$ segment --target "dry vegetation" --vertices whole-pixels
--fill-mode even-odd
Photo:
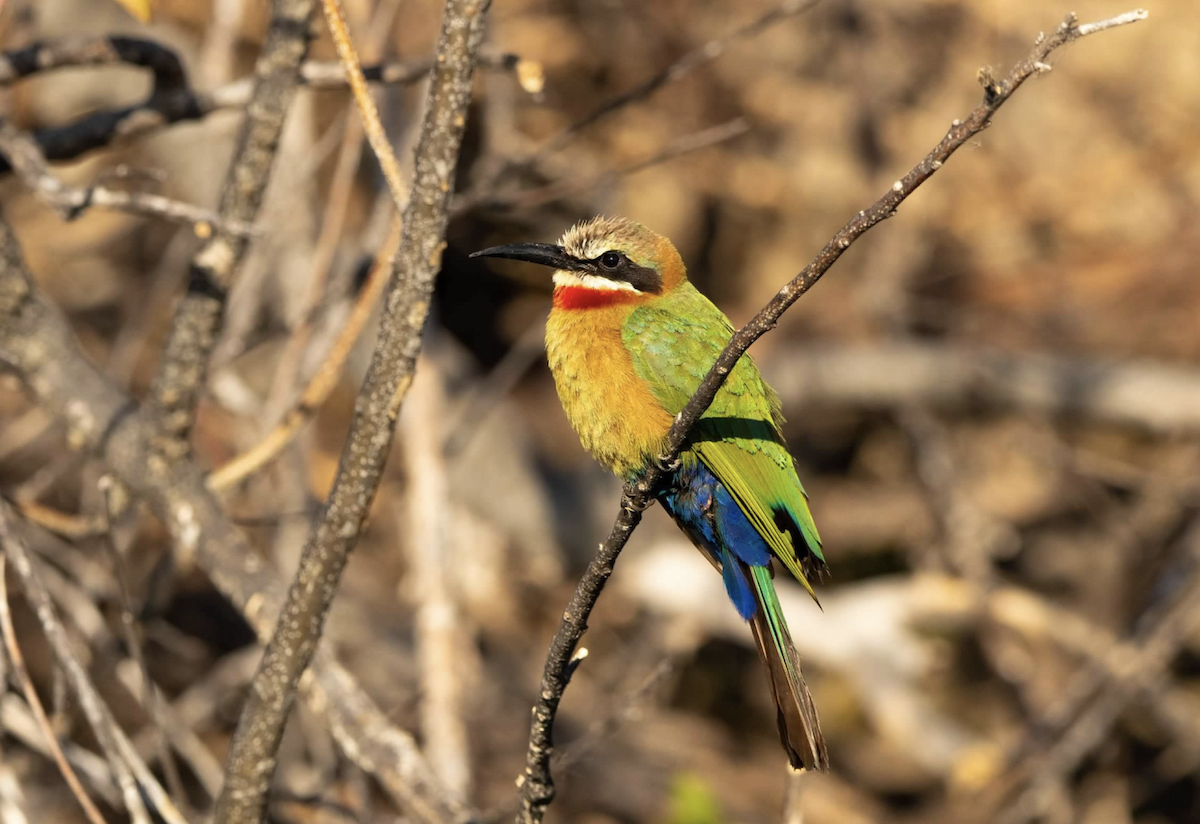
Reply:
[[[1200,821],[1200,288],[1195,276],[1200,252],[1200,12],[1184,0],[1152,6],[1150,20],[1061,48],[982,133],[845,257],[752,351],[784,398],[788,432],[833,568],[818,612],[797,585],[780,588],[832,750],[833,772],[789,782],[752,641],[707,565],[656,509],[636,532],[595,612],[556,725],[558,791],[552,821],[689,823],[781,821],[811,824],[998,822],[1161,824]],[[325,630],[329,660],[290,719],[269,809],[274,821],[392,821],[399,812],[420,820],[510,820],[547,646],[576,580],[613,521],[620,488],[581,451],[558,406],[539,346],[550,283],[531,267],[467,261],[467,253],[497,242],[554,239],[570,222],[599,212],[627,214],[674,238],[699,285],[739,324],[748,320],[854,213],[866,208],[980,101],[979,67],[1003,73],[1070,9],[1034,0],[830,0],[730,37],[775,7],[769,2],[495,0],[460,159],[445,251],[419,365],[380,489]],[[129,507],[102,477],[129,455],[80,451],[79,421],[0,369],[0,494],[25,514],[13,518],[82,665],[115,719],[191,822],[210,812],[258,654],[263,590],[274,609],[330,488],[371,355],[372,324],[291,447],[219,493],[254,575],[232,584],[150,507]],[[161,402],[157,372],[195,252],[206,242],[189,221],[216,211],[268,14],[260,0],[158,0],[149,26],[101,0],[7,0],[0,7],[0,49],[105,33],[149,38],[175,50],[212,113],[138,133],[50,167],[76,194],[38,192],[9,171],[0,181],[0,205],[45,299],[63,310],[89,361],[133,397]],[[295,94],[262,210],[224,228],[252,238],[215,345],[187,456],[166,444],[171,465],[217,468],[255,444],[288,412],[363,295],[377,294],[370,261],[390,244],[391,198],[337,74]],[[14,639],[64,751],[106,821],[125,820],[137,806],[56,661],[3,529]],[[150,71],[106,64],[4,79],[0,154],[14,161],[25,135],[145,99]],[[8,655],[0,701],[0,823],[82,821]],[[382,712],[368,732],[409,731],[449,802],[432,809],[410,773],[380,774],[350,752],[327,691],[348,671]],[[443,4],[430,0],[344,0],[362,62],[425,60],[433,51]],[[422,118],[423,84],[387,82],[373,88],[407,182]],[[124,192],[152,193],[205,210],[172,221],[104,207]],[[579,129],[601,105],[672,66],[688,69]],[[1087,22],[1127,8],[1088,0],[1073,8]],[[337,59],[322,23],[310,60]],[[163,701],[147,712],[138,657]]]

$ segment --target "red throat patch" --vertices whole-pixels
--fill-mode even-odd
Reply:
[[[636,302],[641,296],[635,293],[623,290],[591,289],[580,286],[558,286],[553,293],[553,306],[558,309],[572,310],[602,308],[624,303]]]

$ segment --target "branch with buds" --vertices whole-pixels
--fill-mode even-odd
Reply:
[[[567,606],[548,653],[533,717],[525,770],[518,782],[522,805],[516,820],[522,824],[540,822],[555,793],[549,765],[553,751],[553,724],[561,698],[573,672],[586,653],[577,646],[587,628],[587,620],[613,569],[618,556],[660,487],[669,466],[675,462],[693,426],[707,410],[738,360],[756,340],[772,329],[784,312],[812,287],[855,241],[876,225],[893,216],[900,204],[943,165],[956,151],[990,125],[993,114],[1030,78],[1052,70],[1046,60],[1054,50],[1085,36],[1146,19],[1149,12],[1139,9],[1100,22],[1080,25],[1072,12],[1049,36],[1040,33],[1030,54],[1001,79],[996,79],[988,69],[981,69],[978,78],[984,89],[984,100],[963,120],[954,120],[942,140],[918,163],[870,207],[857,213],[820,251],[749,323],[735,333],[669,430],[660,460],[637,482],[624,488],[620,511],[607,538],[593,558]]]

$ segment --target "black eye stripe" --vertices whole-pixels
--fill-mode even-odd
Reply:
[[[642,293],[660,294],[662,290],[662,279],[658,272],[650,267],[644,267],[634,263],[624,254],[610,249],[590,261],[596,274],[611,280],[625,281]]]

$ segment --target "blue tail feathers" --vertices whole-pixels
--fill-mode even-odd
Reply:
[[[757,601],[746,569],[742,566],[769,566],[771,557],[769,547],[720,481],[706,466],[696,460],[678,469],[668,492],[664,493],[661,500],[665,508],[686,532],[712,559],[720,563],[727,593],[741,617],[748,621],[753,619],[757,610]]]

